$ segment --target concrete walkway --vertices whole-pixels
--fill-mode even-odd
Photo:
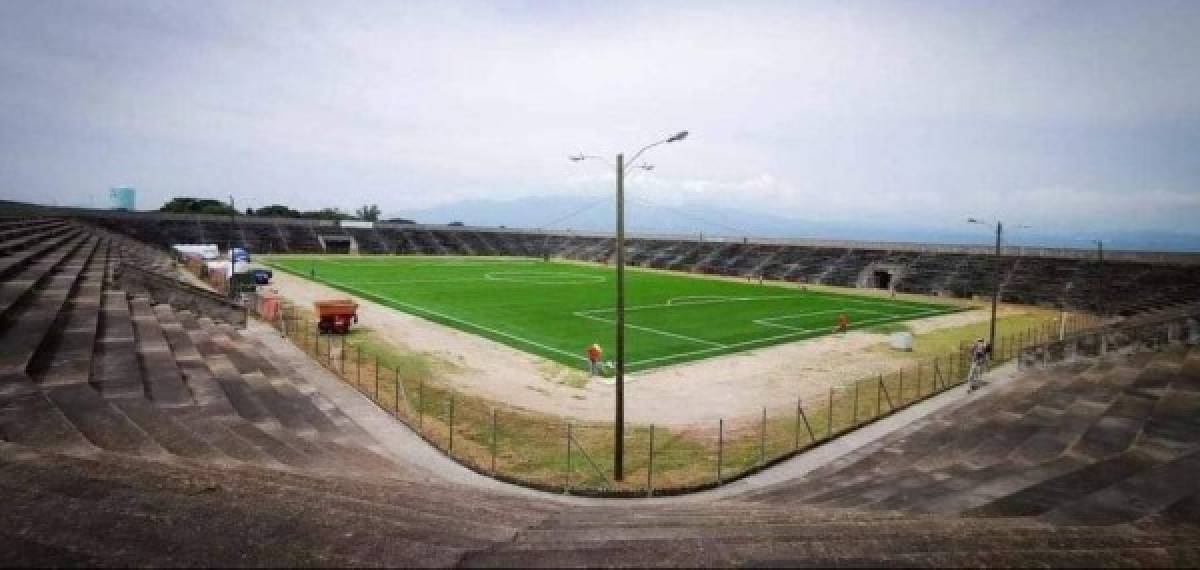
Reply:
[[[428,444],[405,425],[377,406],[371,400],[318,364],[268,325],[252,318],[244,334],[259,341],[274,353],[271,357],[279,359],[295,370],[376,440],[384,451],[399,463],[433,481],[465,485],[489,491],[554,500],[577,505],[645,505],[684,504],[729,499],[736,500],[739,495],[798,478],[856,451],[868,451],[870,446],[887,436],[933,414],[959,406],[968,401],[983,397],[1018,376],[1015,363],[1000,367],[988,373],[989,384],[970,395],[965,385],[959,386],[761,472],[715,489],[681,496],[644,499],[600,499],[566,496],[542,492],[502,482],[467,469]]]

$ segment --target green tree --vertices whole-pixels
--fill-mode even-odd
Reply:
[[[300,212],[279,204],[274,204],[260,208],[254,211],[254,215],[265,217],[286,217],[291,218],[300,217]]]
[[[223,215],[239,215],[238,211],[227,204],[218,200],[186,197],[175,197],[160,208],[161,212],[210,214]]]
[[[353,217],[335,208],[330,208],[326,207],[319,210],[303,212],[299,213],[299,217],[313,219],[322,219],[335,220],[350,219]]]
[[[362,220],[369,221],[378,221],[381,212],[379,207],[373,203],[369,205],[364,205],[356,210],[356,217]]]

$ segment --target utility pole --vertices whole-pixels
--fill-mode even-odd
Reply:
[[[995,347],[997,308],[1001,285],[1001,246],[1002,222],[997,221],[995,252],[995,267],[993,296],[991,310],[990,330],[989,337],[989,346],[993,351]]]
[[[229,269],[228,294],[231,299],[236,298],[235,287],[236,282],[235,263],[232,251],[232,239],[233,229],[236,229],[236,209],[233,195],[229,195],[230,218],[231,224],[231,230],[227,235],[227,253],[229,256]]]
[[[1100,313],[1102,309],[1105,298],[1106,281],[1105,281],[1103,257],[1103,239],[1094,240],[1097,245],[1098,276],[1099,280],[1097,291],[1097,297],[1096,301],[1095,312]]]
[[[615,413],[613,467],[615,481],[623,481],[624,421],[625,329],[625,278],[624,207],[624,184],[626,165],[623,152],[616,155],[616,286],[615,353]],[[688,135],[688,131],[681,131],[667,138],[642,147],[629,161],[630,167],[636,167],[647,171],[653,169],[651,165],[637,164],[637,160],[645,151],[658,145],[683,141]],[[581,154],[568,157],[575,162],[591,159],[606,160],[598,156]]]
[[[624,336],[625,307],[624,298],[625,288],[624,273],[625,269],[624,222],[624,155],[619,153],[616,158],[616,337],[615,341],[616,363],[615,377],[616,389],[616,402],[614,440],[614,480],[623,481],[624,403],[624,377],[625,365]]]

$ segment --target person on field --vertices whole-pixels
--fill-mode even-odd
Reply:
[[[595,376],[601,374],[601,364],[602,350],[598,344],[594,343],[588,347],[586,352],[589,363],[589,376]]]
[[[989,347],[982,337],[976,339],[970,350],[971,363],[968,375],[969,392],[972,392],[983,385],[983,375],[986,365],[989,353]]]
[[[836,320],[836,325],[833,332],[841,333],[845,334],[848,330],[848,327],[850,323],[848,317],[843,313],[839,313]]]

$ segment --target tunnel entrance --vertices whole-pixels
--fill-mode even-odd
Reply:
[[[874,273],[874,280],[876,288],[883,289],[890,289],[892,281],[892,275],[891,271],[877,270]]]

